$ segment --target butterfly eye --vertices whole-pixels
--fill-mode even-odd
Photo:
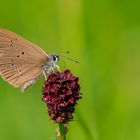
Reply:
[[[57,61],[57,57],[55,56],[52,57],[53,61]]]

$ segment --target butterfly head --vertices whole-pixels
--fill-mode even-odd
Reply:
[[[51,61],[55,63],[55,62],[59,61],[59,55],[57,54],[51,54],[50,57]]]

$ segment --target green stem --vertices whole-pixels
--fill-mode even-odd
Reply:
[[[65,130],[64,123],[59,123],[59,130],[60,134],[58,138],[60,139],[58,140],[66,140]]]

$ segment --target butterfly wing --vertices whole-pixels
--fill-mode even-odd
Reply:
[[[10,31],[4,29],[0,29],[0,74],[3,78],[5,80],[9,83],[15,87],[18,87],[25,88],[34,82],[34,80],[38,78],[43,73],[42,66],[44,64],[48,61],[49,61],[49,58],[46,52],[40,48],[36,45],[28,41],[22,37]]]

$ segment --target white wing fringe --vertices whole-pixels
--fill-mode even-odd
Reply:
[[[36,81],[35,79],[30,81],[29,81],[24,84],[20,87],[22,92],[24,92],[29,86],[33,85]]]

